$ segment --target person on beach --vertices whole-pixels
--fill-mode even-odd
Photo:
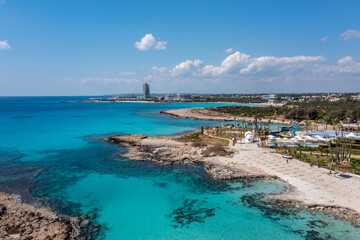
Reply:
[[[310,167],[314,166],[313,165],[312,161],[311,163],[310,161]]]

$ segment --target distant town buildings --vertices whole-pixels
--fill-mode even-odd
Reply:
[[[162,102],[226,102],[249,103],[263,103],[267,102],[271,104],[278,103],[285,104],[291,102],[306,102],[317,101],[340,102],[360,102],[360,96],[359,92],[351,93],[292,93],[264,94],[260,93],[256,94],[189,94],[178,93],[176,94],[162,93],[153,93],[150,96],[150,84],[147,82],[143,82],[143,92],[134,94],[133,93],[116,95],[106,98],[107,101],[123,101],[127,100],[134,101],[144,100]],[[100,99],[89,99],[92,100],[102,100]]]
[[[149,99],[150,97],[150,88],[149,83],[145,82],[143,84],[143,98],[145,99]]]

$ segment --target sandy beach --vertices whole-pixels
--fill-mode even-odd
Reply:
[[[340,206],[355,210],[356,212],[360,213],[360,178],[358,175],[350,174],[344,177],[336,176],[330,173],[327,169],[315,167],[310,167],[309,164],[293,159],[287,162],[280,154],[273,152],[273,150],[255,147],[233,147],[236,152],[233,158],[219,159],[219,160],[235,168],[239,167],[239,164],[260,169],[270,175],[274,175],[288,183],[295,189],[289,194],[284,194],[281,199],[288,200],[292,200],[301,202],[310,205],[314,204],[334,206]]]

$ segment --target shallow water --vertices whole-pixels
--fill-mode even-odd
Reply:
[[[92,221],[101,224],[99,239],[280,239],[355,239],[360,235],[360,231],[347,223],[327,215],[274,205],[264,200],[264,194],[280,192],[288,187],[284,183],[273,181],[241,181],[237,182],[217,181],[207,174],[201,166],[189,164],[185,165],[161,166],[147,161],[136,161],[117,157],[124,149],[116,145],[100,140],[104,137],[120,133],[143,133],[151,135],[173,134],[198,128],[202,124],[215,124],[210,122],[175,119],[157,114],[160,110],[190,107],[216,106],[221,104],[158,104],[136,103],[58,103],[64,101],[82,100],[87,98],[44,98],[0,98],[0,190],[20,194],[28,200],[35,196],[51,204],[54,208],[62,213],[78,216],[78,212],[85,214],[91,212]]]

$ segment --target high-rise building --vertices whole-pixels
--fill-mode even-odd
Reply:
[[[145,99],[150,98],[150,88],[149,83],[145,82],[143,84],[143,98]]]

